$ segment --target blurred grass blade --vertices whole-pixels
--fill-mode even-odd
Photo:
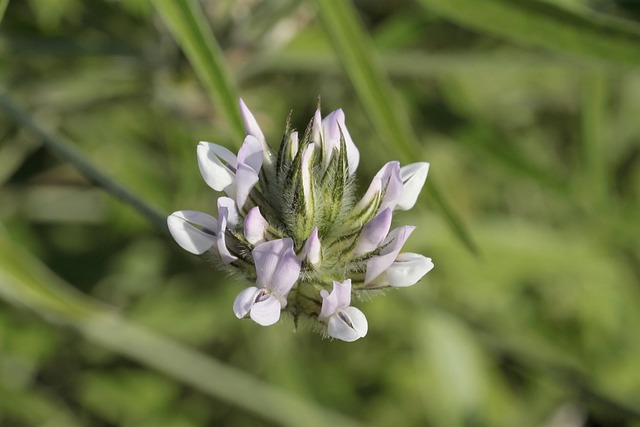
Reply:
[[[1,24],[5,12],[9,2],[9,0],[0,0],[0,22]]]
[[[407,114],[375,56],[375,50],[356,14],[349,2],[326,0],[317,0],[321,17],[326,29],[326,33],[330,39],[338,56],[354,87],[372,123],[382,140],[394,141],[394,144],[384,144],[390,153],[403,162],[411,162],[417,159],[420,146],[410,124]],[[449,204],[437,186],[432,174],[426,187],[430,196],[439,208],[454,232],[471,252],[477,253],[477,248],[462,221]]]
[[[164,373],[209,395],[280,425],[296,427],[301,425],[319,427],[330,425],[335,426],[357,427],[358,423],[265,383],[241,371],[210,358],[186,346],[130,322],[115,311],[80,293],[64,282],[38,260],[26,252],[9,239],[3,229],[0,229],[0,297],[17,306],[29,308],[48,320],[54,320],[76,329],[89,341],[130,358]]]
[[[71,427],[80,427],[86,425],[76,418],[73,413],[51,393],[43,393],[32,388],[18,391],[10,389],[0,385],[0,414],[2,414],[2,420],[15,420],[26,426]]]
[[[584,62],[567,60],[562,58],[546,58],[534,53],[512,50],[501,52],[479,53],[471,50],[453,53],[432,53],[427,56],[422,51],[383,52],[379,56],[381,65],[387,74],[393,78],[422,80],[427,78],[447,76],[453,72],[463,74],[481,73],[507,70],[524,73],[538,73],[550,71],[580,70],[584,68]],[[319,50],[298,51],[294,49],[285,49],[271,53],[258,55],[245,65],[238,75],[238,81],[267,77],[270,73],[298,73],[328,75],[340,75],[342,70],[336,57],[330,52]],[[612,68],[603,64],[602,69]],[[595,69],[595,64],[589,66]]]
[[[476,0],[420,0],[423,6],[461,25],[498,35],[514,41],[541,47],[555,51],[589,57],[594,59],[611,61],[636,65],[640,63],[640,27],[627,21],[599,14],[577,6],[570,8],[540,0],[485,0],[480,3]]]
[[[216,40],[214,35],[199,4],[194,0],[154,0],[153,3],[189,60],[200,80],[204,85],[213,104],[220,108],[229,125],[234,139],[239,145],[245,136],[243,124],[239,111],[238,103],[239,97],[222,51]]]
[[[453,140],[466,145],[470,149],[512,174],[533,179],[564,198],[570,197],[570,188],[568,180],[551,168],[534,159],[517,144],[511,142],[508,135],[500,128],[486,119],[480,110],[482,106],[469,101],[469,95],[467,89],[455,78],[450,77],[446,83],[441,85],[443,95],[447,103],[456,115],[464,119],[465,124],[452,134]]]
[[[428,306],[431,312],[441,311],[454,319],[459,319],[474,331],[474,336],[498,354],[503,354],[536,371],[543,372],[545,377],[564,384],[575,390],[581,398],[588,402],[592,402],[608,409],[619,415],[636,420],[640,420],[640,411],[637,405],[625,401],[618,396],[614,396],[606,392],[596,383],[589,379],[588,370],[581,359],[574,356],[543,340],[527,338],[523,336],[510,336],[504,333],[497,332],[490,326],[470,315],[464,310],[454,308],[448,304],[437,304]],[[413,305],[416,302],[403,297]]]
[[[583,104],[581,121],[582,129],[582,143],[584,171],[583,187],[581,190],[588,200],[592,201],[596,208],[603,210],[610,210],[612,206],[611,202],[607,195],[607,191],[609,187],[608,177],[612,176],[607,171],[608,149],[604,141],[605,136],[603,127],[607,121],[606,116],[608,96],[607,77],[601,73],[592,73],[585,76],[583,86]]]
[[[4,185],[22,165],[31,153],[32,153],[41,146],[41,141],[20,139],[13,135],[14,129],[11,129],[9,133],[12,135],[4,135],[0,136],[0,168],[0,186]],[[16,125],[14,125],[15,132],[20,128]]]
[[[408,117],[394,92],[375,55],[374,49],[354,11],[348,2],[325,0],[318,0],[320,14],[328,36],[364,107],[377,131],[381,133],[380,137],[384,140],[393,141],[396,146],[387,146],[391,151],[399,147],[405,160],[415,155],[415,137],[412,133]]]
[[[47,131],[32,119],[31,116],[0,90],[0,109],[16,122],[40,139],[52,151],[62,159],[69,162],[81,172],[87,179],[135,209],[150,221],[157,228],[164,231],[168,231],[166,225],[166,216],[148,204],[143,200],[108,176],[73,148],[73,144],[61,136]]]

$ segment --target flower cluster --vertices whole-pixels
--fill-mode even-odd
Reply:
[[[205,182],[212,188],[225,194],[217,200],[218,218],[201,212],[185,210],[175,212],[168,217],[168,227],[176,242],[184,249],[195,254],[211,253],[230,269],[240,273],[254,284],[240,292],[232,307],[237,318],[249,317],[257,323],[265,326],[277,323],[284,309],[297,321],[306,317],[330,336],[347,342],[366,336],[368,326],[366,318],[360,310],[350,305],[352,297],[360,297],[373,290],[413,285],[434,267],[431,259],[418,254],[399,252],[415,227],[401,226],[390,231],[393,211],[412,209],[427,176],[429,163],[415,163],[402,167],[396,160],[386,163],[375,176],[368,189],[359,200],[355,194],[355,172],[359,162],[359,153],[347,129],[343,110],[337,110],[322,119],[319,108],[302,136],[288,125],[278,151],[272,151],[253,115],[241,99],[240,107],[247,135],[237,155],[222,146],[202,141],[197,146],[198,165]]]

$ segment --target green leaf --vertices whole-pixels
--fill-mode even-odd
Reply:
[[[349,2],[325,0],[317,0],[321,17],[326,31],[341,62],[354,87],[369,118],[382,140],[394,141],[393,145],[388,144],[384,147],[403,162],[415,161],[420,145],[408,119],[408,115],[403,105],[397,97],[386,75],[377,60],[375,50],[356,14]],[[475,253],[477,249],[466,227],[434,183],[434,179],[430,179],[427,190],[456,235],[465,244],[468,249]]]
[[[37,259],[10,240],[0,227],[0,297],[17,306],[31,309],[48,321],[55,321],[74,328],[89,341],[155,369],[210,396],[262,417],[278,425],[297,427],[303,419],[306,426],[358,426],[358,423],[265,383],[244,372],[226,365],[184,345],[130,322],[116,311],[77,291],[53,273]]]
[[[237,93],[236,87],[223,53],[212,32],[201,8],[197,2],[192,0],[154,0],[153,3],[192,65],[196,73],[206,89],[213,104],[220,108],[231,128],[232,136],[239,146],[245,135],[243,123],[238,106],[239,97]]]
[[[497,35],[514,41],[544,48],[559,52],[582,56],[594,59],[611,61],[629,64],[640,64],[640,28],[630,22],[596,13],[585,8],[575,7],[570,9],[546,1],[534,0],[485,0],[480,3],[475,0],[419,0],[423,6],[463,26]]]

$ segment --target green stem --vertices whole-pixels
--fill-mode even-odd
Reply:
[[[148,204],[123,186],[101,171],[81,154],[73,148],[73,143],[60,136],[47,131],[32,119],[30,115],[5,94],[0,92],[0,108],[12,119],[40,139],[53,152],[63,160],[72,164],[90,181],[135,209],[160,230],[166,231],[166,216]]]
[[[234,80],[224,57],[222,50],[217,42],[213,33],[199,4],[193,0],[154,0],[153,3],[187,57],[200,80],[204,85],[213,104],[219,107],[231,129],[233,138],[237,141],[238,146],[244,139],[245,135],[243,122],[239,111],[238,102],[239,98]]]

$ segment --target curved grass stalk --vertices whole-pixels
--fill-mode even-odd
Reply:
[[[228,67],[222,51],[209,27],[203,12],[197,2],[192,0],[154,0],[153,3],[189,60],[200,80],[204,85],[213,104],[219,107],[231,128],[232,137],[239,146],[245,136],[243,124],[238,107],[238,96],[235,84]]]
[[[408,119],[408,115],[402,105],[377,59],[375,50],[356,14],[349,2],[326,0],[317,0],[320,14],[328,36],[338,57],[351,81],[372,124],[383,140],[394,141],[394,144],[387,144],[386,148],[393,151],[394,156],[404,162],[415,161],[420,145]],[[477,253],[478,249],[462,220],[443,195],[433,177],[430,176],[427,191],[456,235],[472,253]]]
[[[73,148],[73,144],[65,138],[50,132],[46,130],[33,120],[30,115],[5,94],[0,92],[0,109],[16,122],[40,139],[48,148],[62,159],[72,164],[89,180],[136,210],[149,220],[154,226],[163,231],[168,231],[166,227],[166,216],[104,173],[81,154]]]
[[[224,364],[182,344],[131,322],[118,312],[79,292],[66,283],[34,257],[26,252],[8,238],[4,230],[0,228],[0,297],[17,306],[31,309],[47,320],[56,322],[75,329],[89,341],[159,371],[208,395],[280,425],[296,427],[302,424],[315,427],[332,426],[356,427],[361,425],[357,422],[272,386],[240,370]]]
[[[4,16],[4,14],[9,3],[9,0],[0,0],[0,23],[1,23]]]
[[[80,420],[54,396],[50,393],[30,389],[23,391],[18,391],[10,389],[0,384],[0,412],[10,420],[18,420],[26,425],[33,426],[41,426],[48,425],[52,426],[79,427],[83,427],[87,425]]]
[[[558,52],[632,65],[640,64],[640,27],[632,22],[603,15],[578,6],[570,8],[546,1],[534,0],[486,0],[480,3],[474,0],[419,0],[423,6],[461,25],[500,36],[514,41],[542,47]]]

